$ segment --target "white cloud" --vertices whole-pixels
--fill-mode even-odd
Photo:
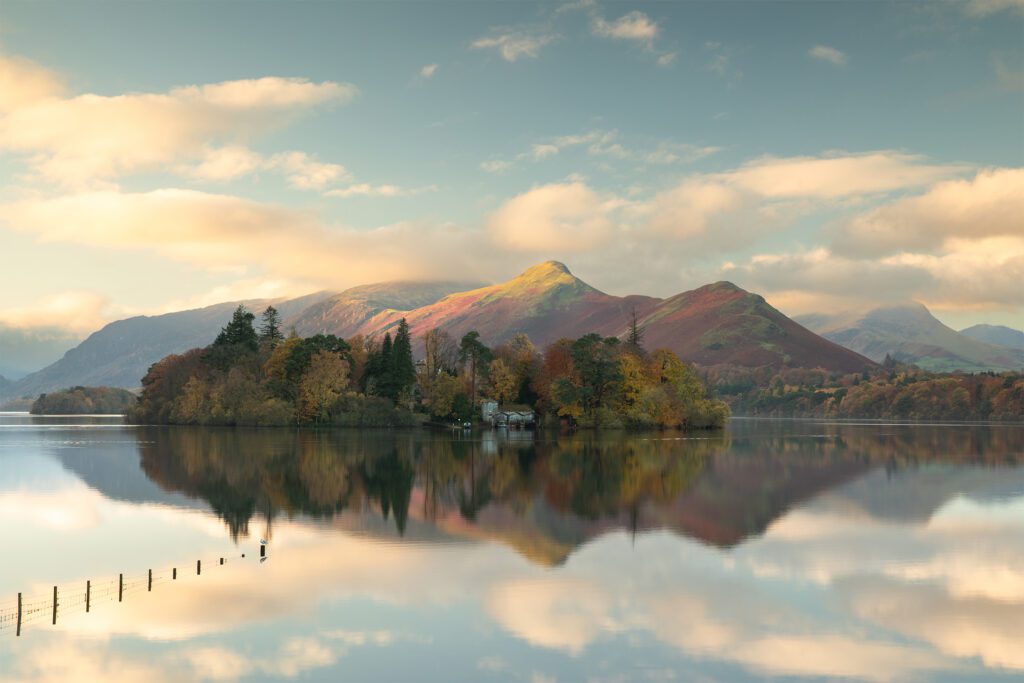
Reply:
[[[536,58],[539,53],[540,49],[554,40],[554,35],[546,32],[510,32],[487,37],[479,38],[472,43],[472,47],[478,49],[488,49],[493,48],[497,49],[503,58],[509,62],[514,62],[523,57]]]
[[[122,309],[115,309],[107,297],[97,292],[84,290],[76,290],[63,292],[34,301],[30,305],[0,310],[0,323],[15,328],[54,328],[65,329],[80,333],[85,333],[94,331],[110,320],[117,313],[124,313]]]
[[[592,31],[596,36],[622,40],[630,40],[642,42],[649,44],[657,37],[659,30],[657,23],[651,20],[645,13],[638,11],[631,11],[613,22],[609,22],[601,17],[595,17],[592,22]]]
[[[4,112],[0,119],[0,149],[24,155],[29,166],[38,176],[70,186],[94,186],[128,173],[157,170],[195,160],[212,163],[198,173],[230,174],[239,161],[237,145],[243,140],[285,122],[296,113],[327,103],[345,103],[357,94],[354,85],[332,82],[315,83],[305,79],[272,77],[178,87],[162,93],[130,93],[113,96],[90,94],[63,96],[46,71],[23,60],[4,59],[0,64],[0,78],[15,78],[19,84],[4,100]],[[228,149],[211,162],[211,149]],[[223,157],[235,152],[233,161]]]
[[[298,189],[321,189],[328,185],[348,178],[349,174],[345,168],[339,164],[319,162],[303,152],[289,152],[273,156],[268,163],[272,167],[279,167],[285,171],[290,185]]]
[[[433,63],[423,66],[420,71],[420,75],[424,78],[428,79],[433,77],[437,71],[440,65]]]
[[[658,66],[667,67],[674,63],[678,55],[675,51],[663,54],[658,57],[657,62]]]
[[[512,167],[512,162],[505,160],[494,159],[490,160],[486,160],[479,165],[481,169],[489,173],[500,173],[505,171]]]
[[[604,243],[612,236],[613,224],[608,214],[618,204],[613,200],[603,198],[585,185],[578,183],[550,184],[534,188],[507,201],[489,218],[488,227],[494,237],[504,248],[541,253],[583,251],[592,249]]]
[[[13,111],[17,109],[46,99],[60,97],[64,92],[63,79],[55,73],[27,59],[0,54],[0,113]]]
[[[817,45],[808,50],[808,55],[813,58],[821,61],[825,61],[837,65],[845,65],[848,61],[848,56],[841,51],[833,47],[821,45]]]
[[[411,194],[415,191],[404,189],[394,185],[387,184],[379,185],[375,185],[364,183],[357,183],[344,188],[327,191],[326,196],[346,198],[354,196],[370,196],[393,197]]]
[[[208,149],[204,151],[199,163],[194,165],[181,167],[180,171],[185,175],[197,179],[211,181],[230,181],[257,171],[265,166],[265,161],[259,154],[242,145],[231,145],[223,147]]]

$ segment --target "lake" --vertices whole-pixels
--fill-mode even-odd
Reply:
[[[254,430],[134,427],[106,417],[42,418],[0,414],[0,681],[176,682],[245,680],[486,682],[834,680],[895,681],[1020,681],[1024,669],[1024,426],[844,424],[808,421],[733,420],[725,433],[579,434]],[[21,635],[17,635],[17,593],[22,593]]]

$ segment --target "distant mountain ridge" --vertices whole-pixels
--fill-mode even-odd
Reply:
[[[986,343],[1010,348],[1024,350],[1024,331],[1000,325],[978,324],[960,331],[961,334]]]
[[[322,292],[297,299],[273,302],[280,312],[286,329],[294,327],[300,335],[327,333],[345,337],[379,335],[395,327],[404,316],[415,336],[438,326],[457,338],[469,330],[477,330],[486,344],[496,345],[525,332],[539,348],[564,337],[575,338],[592,331],[605,336],[624,336],[634,313],[645,330],[645,346],[670,348],[685,360],[705,365],[731,364],[752,367],[818,367],[841,372],[859,372],[875,365],[868,358],[822,338],[783,315],[759,296],[723,281],[664,299],[640,295],[612,296],[575,277],[564,264],[548,260],[505,282],[486,286],[456,282],[394,282],[356,287],[340,293]],[[159,316],[133,318],[109,324],[53,364],[2,390],[8,395],[30,395],[74,385],[101,385],[135,388],[152,363],[169,354],[208,345],[240,302],[257,313],[270,301],[231,302]]]
[[[993,345],[953,330],[934,317],[924,305],[914,302],[908,304],[880,307],[868,311],[798,316],[796,320],[826,338],[879,362],[889,355],[897,361],[915,364],[927,370],[943,372],[960,370],[970,372],[1016,370],[1024,369],[1024,351]]]

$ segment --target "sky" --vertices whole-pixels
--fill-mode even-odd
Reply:
[[[609,293],[667,296],[724,278],[760,294],[789,315],[918,300],[956,329],[984,321],[1024,328],[1024,2],[1017,0],[946,2],[525,2],[55,3],[5,0],[0,12],[0,328],[83,335],[114,319],[240,299],[285,296],[395,279],[503,280],[540,261],[558,259],[585,281]]]

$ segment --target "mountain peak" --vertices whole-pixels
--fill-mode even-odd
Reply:
[[[530,267],[521,273],[519,277],[524,278],[535,279],[550,276],[558,276],[563,275],[574,276],[565,264],[561,262],[553,260],[549,260],[544,262]]]

